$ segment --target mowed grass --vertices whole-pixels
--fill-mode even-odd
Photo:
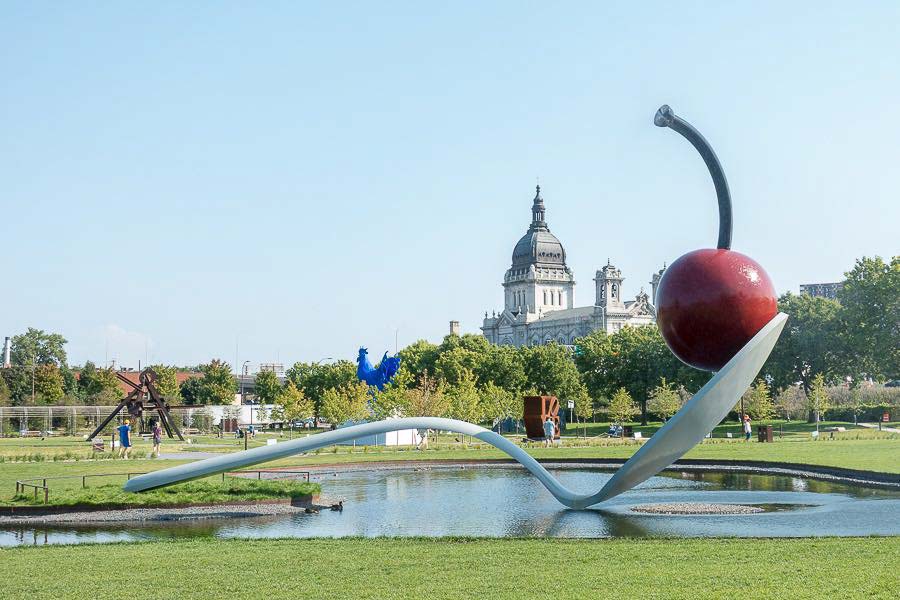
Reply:
[[[199,540],[128,544],[20,547],[0,550],[0,580],[4,581],[4,598],[94,598],[98,597],[167,598],[314,598],[351,599],[420,598],[430,599],[511,598],[595,599],[600,598],[827,598],[895,598],[899,580],[896,568],[900,537],[886,538],[617,540],[478,539]]]
[[[131,460],[127,461],[86,461],[74,463],[28,463],[0,465],[0,506],[19,505],[43,505],[43,491],[39,489],[37,501],[31,489],[19,497],[15,497],[15,481],[47,477],[50,505],[68,506],[81,504],[88,505],[113,504],[134,506],[237,502],[305,496],[321,491],[318,484],[287,480],[257,480],[229,477],[214,476],[186,483],[140,493],[128,493],[121,490],[128,473],[136,474],[171,467],[188,461]],[[41,486],[43,481],[31,481]]]
[[[741,440],[707,440],[687,453],[684,458],[701,459],[765,461],[830,466],[890,473],[900,473],[900,437],[889,439],[829,439],[794,441],[778,441],[771,443],[745,442]],[[410,460],[479,460],[508,459],[507,455],[486,444],[470,444],[466,447],[442,448],[437,450],[417,451],[408,448],[352,449],[341,447],[335,453],[331,447],[317,453],[286,458],[272,463],[266,463],[266,467],[335,464],[359,462]],[[596,459],[611,458],[626,459],[640,448],[640,442],[609,440],[604,445],[574,446],[555,448],[532,447],[526,451],[540,460],[591,458]]]
[[[321,491],[318,484],[287,480],[257,480],[228,477],[223,480],[219,478],[211,478],[179,484],[140,493],[125,492],[120,485],[110,484],[62,490],[54,489],[50,495],[48,506],[113,506],[117,507],[172,506],[191,504],[216,504],[305,497]],[[42,491],[35,499],[30,490],[7,501],[0,501],[0,506],[44,506]]]
[[[35,463],[12,463],[0,464],[0,501],[9,500],[15,494],[15,481],[33,478],[66,476],[66,478],[48,481],[52,496],[56,490],[73,490],[82,487],[81,475],[88,475],[87,486],[112,485],[122,486],[127,478],[126,473],[138,474],[178,465],[188,461],[131,460],[123,461],[116,461],[94,461]]]

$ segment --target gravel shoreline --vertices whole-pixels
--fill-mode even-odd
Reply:
[[[632,512],[648,514],[669,515],[737,515],[756,514],[766,512],[763,508],[757,506],[736,504],[710,503],[664,503],[662,504],[644,504],[631,507]]]
[[[166,522],[188,520],[201,520],[260,517],[304,513],[305,508],[288,504],[269,503],[269,504],[206,506],[175,508],[140,508],[64,513],[29,516],[0,516],[0,525],[40,524],[61,523],[71,524],[125,522]]]
[[[35,524],[66,524],[139,523],[145,524],[184,521],[200,521],[218,519],[232,519],[253,518],[312,513],[326,510],[343,498],[327,498],[320,495],[314,503],[269,502],[194,506],[181,507],[133,508],[69,512],[35,515],[14,515],[0,516],[0,526]]]

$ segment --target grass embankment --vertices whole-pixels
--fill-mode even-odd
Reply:
[[[898,584],[896,570],[891,568],[900,552],[900,538],[760,539],[611,540],[479,539],[197,540],[125,545],[42,546],[0,549],[0,580],[6,581],[4,598],[80,598],[109,596],[203,598],[225,597],[379,598],[590,598],[727,598],[752,597],[825,598],[836,594],[843,598],[893,598]],[[125,572],[109,565],[146,565]]]
[[[900,474],[900,439],[888,440],[829,440],[794,442],[785,441],[768,444],[738,441],[705,441],[686,454],[684,458],[699,459],[767,461],[828,466]],[[268,467],[405,460],[479,460],[508,459],[507,455],[485,444],[462,448],[423,451],[383,449],[372,451],[342,449],[336,453],[328,449],[320,453],[287,458],[264,465]],[[588,458],[629,458],[641,445],[635,441],[620,443],[614,441],[605,446],[546,448],[535,447],[528,450],[529,454],[541,460]]]
[[[154,506],[173,506],[193,504],[217,504],[306,497],[319,492],[320,488],[318,484],[286,480],[272,481],[261,481],[228,477],[223,482],[220,477],[194,481],[140,493],[125,492],[120,485],[108,484],[72,489],[51,489],[49,506],[69,507],[75,506],[137,507]],[[7,502],[0,501],[0,506],[45,506],[42,493],[36,500],[30,492],[13,497]]]
[[[0,506],[42,504],[43,492],[39,491],[37,503],[31,489],[21,498],[14,498],[15,481],[47,476],[50,489],[49,500],[51,506],[114,504],[137,506],[235,502],[302,496],[319,492],[319,484],[309,484],[286,480],[273,481],[227,478],[224,484],[220,475],[144,493],[126,493],[121,489],[129,473],[136,474],[174,466],[188,461],[129,460],[125,461],[90,461],[74,463],[31,463],[7,464],[0,467]],[[87,475],[86,487],[83,487],[82,475]]]

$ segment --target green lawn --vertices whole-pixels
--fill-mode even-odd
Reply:
[[[123,485],[126,480],[125,473],[137,474],[181,464],[185,461],[134,460],[122,461],[91,461],[40,463],[8,463],[0,465],[0,501],[11,499],[15,489],[15,481],[28,478],[79,475],[108,475],[100,478],[89,478],[87,482],[88,486],[111,484]],[[49,482],[53,490],[59,489],[64,490],[81,488],[82,482],[80,478],[68,478]]]
[[[900,537],[886,538],[834,538],[783,540],[698,539],[676,540],[415,539],[279,540],[194,540],[121,545],[44,546],[0,549],[0,581],[4,581],[4,598],[94,598],[98,597],[221,598],[348,598],[352,599],[419,598],[425,599],[512,598],[596,599],[601,598],[827,598],[894,598],[899,583],[896,567]]]
[[[738,440],[713,440],[702,443],[686,454],[686,458],[733,460],[758,460],[830,466],[895,473],[900,473],[900,436],[890,439],[822,439],[818,441],[778,441],[768,444]],[[432,450],[421,452],[408,449],[351,450],[343,447],[337,452],[324,448],[320,453],[287,458],[266,466],[305,465],[396,460],[427,460],[431,459],[460,460],[495,459],[509,457],[484,443],[463,448]],[[548,448],[534,447],[527,451],[540,460],[551,460],[555,458],[628,458],[640,447],[638,443],[631,441],[622,442],[612,441],[603,446]]]
[[[107,484],[61,489],[52,486],[48,504],[54,506],[105,506],[112,505],[124,507],[153,506],[171,506],[189,504],[212,504],[305,497],[321,491],[319,484],[288,480],[282,481],[242,479],[230,477],[223,479],[215,477],[180,484],[141,493],[125,492],[120,484]],[[0,505],[27,506],[44,506],[43,497],[41,491],[35,499],[29,490],[6,501],[0,499]]]
[[[188,461],[131,460],[127,461],[83,461],[75,463],[15,463],[0,466],[0,505],[43,505],[43,491],[35,502],[31,488],[23,497],[14,498],[15,481],[40,477],[49,477],[50,505],[101,504],[158,505],[192,503],[234,502],[310,495],[319,491],[320,485],[289,481],[258,481],[246,479],[226,478],[224,484],[221,476],[215,476],[158,490],[140,493],[126,493],[121,489],[129,473],[136,474],[174,466]],[[82,481],[81,475],[88,475],[86,481]]]

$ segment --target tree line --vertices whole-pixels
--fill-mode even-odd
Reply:
[[[573,347],[553,343],[519,348],[491,345],[481,335],[447,335],[440,344],[418,341],[400,350],[401,366],[393,382],[377,394],[356,380],[356,364],[344,360],[329,364],[297,362],[287,371],[283,383],[273,372],[263,371],[256,375],[255,394],[261,403],[277,405],[275,416],[294,420],[317,416],[333,422],[395,415],[418,416],[445,416],[473,422],[492,422],[521,416],[522,395],[551,395],[574,403],[576,416],[586,420],[601,411],[614,421],[625,422],[639,414],[645,423],[651,414],[666,420],[709,379],[710,375],[683,365],[668,349],[656,327],[626,327],[612,335],[599,330],[577,340]],[[836,300],[786,293],[778,299],[779,310],[789,315],[789,322],[757,381],[735,407],[760,420],[777,415],[796,418],[832,413],[856,417],[896,403],[898,394],[888,389],[867,387],[866,382],[882,382],[900,377],[900,256],[886,262],[877,257],[859,259],[848,273]],[[76,371],[66,366],[65,340],[61,335],[32,329],[12,339],[12,369],[4,369],[0,382],[0,402],[19,404],[111,404],[122,396],[113,370],[87,363]],[[231,404],[238,387],[230,366],[219,359],[195,368],[197,375],[178,385],[176,367],[156,365],[161,393],[186,404]]]

